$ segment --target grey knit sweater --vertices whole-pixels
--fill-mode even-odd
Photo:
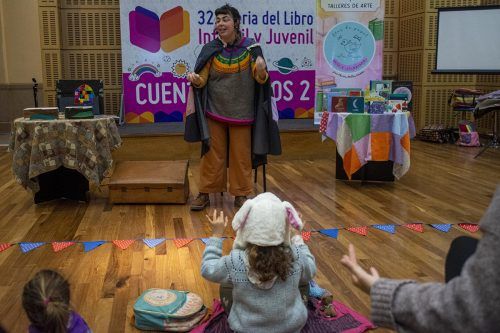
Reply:
[[[480,223],[483,234],[476,251],[466,262],[459,277],[454,278],[446,284],[440,283],[427,283],[419,284],[413,281],[403,280],[380,279],[371,287],[372,319],[376,325],[395,329],[399,332],[444,332],[448,333],[459,332],[500,332],[500,187],[498,187],[491,203]]]
[[[315,260],[306,245],[292,245],[291,247],[294,258],[294,263],[287,279],[283,281],[278,278],[271,289],[261,289],[251,283],[248,278],[246,266],[244,261],[245,251],[233,249],[229,255],[222,257],[222,238],[210,238],[203,254],[201,273],[203,277],[213,282],[233,284],[233,302],[228,320],[231,328],[237,332],[260,333],[276,333],[280,332],[287,333],[299,332],[305,324],[307,319],[307,310],[301,298],[299,290],[299,283],[309,282],[314,276],[316,271]]]

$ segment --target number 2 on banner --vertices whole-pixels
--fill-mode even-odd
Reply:
[[[281,101],[282,99],[287,102],[292,100],[294,98],[294,94],[291,88],[293,85],[293,81],[287,80],[283,82],[279,81],[273,81],[272,84],[273,88],[274,96],[277,101]],[[309,101],[311,97],[307,96],[310,88],[310,82],[306,80],[301,80],[300,85],[302,88],[302,92],[300,96],[300,101]]]
[[[308,92],[310,87],[310,82],[306,80],[302,80],[300,83],[301,86],[304,86],[304,88],[300,98],[301,101],[309,101],[310,99],[307,95]]]

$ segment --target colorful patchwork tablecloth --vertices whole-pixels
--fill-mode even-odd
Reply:
[[[390,160],[394,162],[393,173],[396,178],[400,178],[410,169],[410,138],[415,137],[415,128],[413,120],[409,112],[401,113],[375,114],[333,113],[324,112],[319,130],[326,136],[336,141],[337,150],[343,161],[344,170],[349,178],[364,165],[369,161],[386,161]]]
[[[112,159],[111,150],[118,148],[121,144],[121,139],[117,127],[113,118],[109,116],[99,116],[93,119],[71,120],[28,120],[24,118],[16,119],[13,123],[9,150],[13,153],[12,169],[16,180],[24,187],[30,189],[35,193],[39,191],[38,175],[57,169],[62,166],[76,170],[86,177],[88,181],[94,184],[100,184],[106,174],[111,171],[113,161]]]

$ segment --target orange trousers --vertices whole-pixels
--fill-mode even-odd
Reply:
[[[229,175],[229,194],[236,196],[244,196],[252,194],[253,190],[252,177],[251,144],[251,125],[240,126],[223,123],[207,118],[210,135],[210,150],[201,158],[200,173],[199,192],[210,193],[225,192],[227,189],[227,179]],[[229,156],[229,168],[226,160]]]

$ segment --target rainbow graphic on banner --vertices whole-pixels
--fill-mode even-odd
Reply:
[[[150,64],[142,64],[138,66],[130,73],[129,78],[130,81],[138,81],[142,75],[146,73],[150,73],[154,75],[154,77],[161,77],[162,73],[154,66]]]

